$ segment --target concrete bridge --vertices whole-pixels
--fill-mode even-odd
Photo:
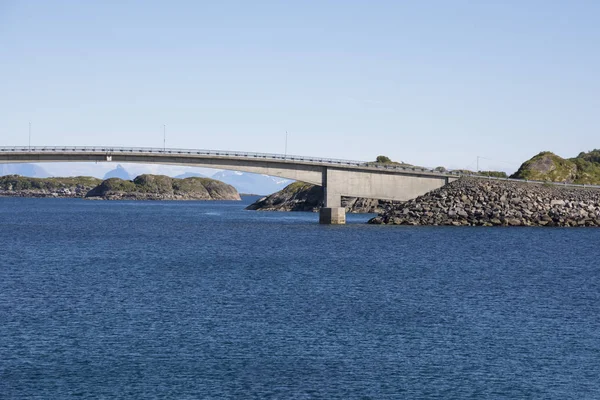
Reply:
[[[458,178],[457,174],[443,173],[421,168],[378,164],[367,162],[272,154],[224,151],[176,149],[105,147],[41,147],[0,147],[0,163],[89,162],[113,162],[176,165],[217,168],[263,174],[296,180],[322,186],[324,190],[325,205],[320,214],[320,222],[327,224],[345,224],[345,210],[341,206],[341,196],[374,198],[387,200],[404,201],[412,199],[444,185],[449,182]]]

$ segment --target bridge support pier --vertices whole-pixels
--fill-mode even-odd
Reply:
[[[331,176],[331,172],[327,167],[323,172],[322,183],[324,198],[324,207],[320,210],[319,221],[320,224],[346,224],[346,215],[345,208],[341,206],[341,192],[335,188],[340,186],[340,182],[339,182]]]
[[[324,207],[320,209],[319,222],[321,224],[346,224],[346,211],[344,207]]]

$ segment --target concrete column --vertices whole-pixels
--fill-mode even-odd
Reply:
[[[341,206],[341,189],[339,180],[331,179],[331,175],[328,168],[325,168],[323,172],[322,184],[324,197],[324,207],[320,210],[319,223],[322,224],[345,224],[346,221],[345,208]]]
[[[319,221],[320,224],[346,224],[346,213],[344,207],[325,207],[320,210]]]
[[[334,189],[335,188],[323,187],[324,195],[324,206],[327,207],[341,207],[341,194],[336,192]]]

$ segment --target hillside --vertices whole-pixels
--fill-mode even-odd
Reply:
[[[86,198],[95,199],[118,200],[241,200],[239,194],[233,186],[208,178],[193,177],[182,179],[171,178],[163,175],[140,175],[132,181],[115,178],[111,178],[103,181],[96,187],[87,193]]]
[[[414,165],[406,163],[402,161],[401,162],[397,162],[392,160],[388,157],[383,155],[378,155],[380,156],[377,156],[375,161],[371,161],[364,164],[367,166],[383,166],[406,167],[415,167]],[[419,168],[423,168],[421,167],[416,167]]]
[[[100,184],[101,180],[93,177],[37,178],[33,178],[16,175],[8,175],[0,177],[0,196],[23,197],[84,197],[88,191]]]
[[[294,182],[283,189],[266,197],[260,199],[246,208],[248,210],[271,211],[318,211],[323,205],[323,192],[322,187],[302,182]],[[387,205],[391,205],[391,202],[382,200],[348,197],[342,197],[342,206],[345,207],[347,212],[356,213],[377,213],[382,211]]]
[[[510,178],[546,181],[600,185],[600,150],[594,150],[587,153],[582,152],[576,158],[565,159],[551,152],[546,151],[540,153],[521,165],[520,169]]]

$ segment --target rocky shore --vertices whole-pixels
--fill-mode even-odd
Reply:
[[[373,224],[412,225],[493,226],[523,226],[600,227],[600,189],[564,187],[547,184],[532,184],[517,182],[468,178],[462,178],[443,187],[400,205],[393,206],[368,222]]]
[[[83,197],[92,189],[102,182],[100,179],[89,177],[46,178],[32,178],[15,175],[0,176],[0,196],[5,197],[25,197],[48,198],[79,198]]]
[[[283,189],[268,196],[262,198],[247,207],[246,210],[273,211],[319,211],[323,204],[323,191],[321,187],[306,183],[300,182],[294,182]],[[385,207],[391,207],[393,202],[382,200],[364,198],[342,197],[342,206],[346,208],[346,212],[353,213],[379,213],[384,211]]]
[[[160,175],[140,175],[132,181],[115,178],[107,179],[88,192],[85,197],[89,199],[118,200],[241,200],[240,195],[234,187],[219,181],[207,178],[191,177],[183,179],[178,179]]]

